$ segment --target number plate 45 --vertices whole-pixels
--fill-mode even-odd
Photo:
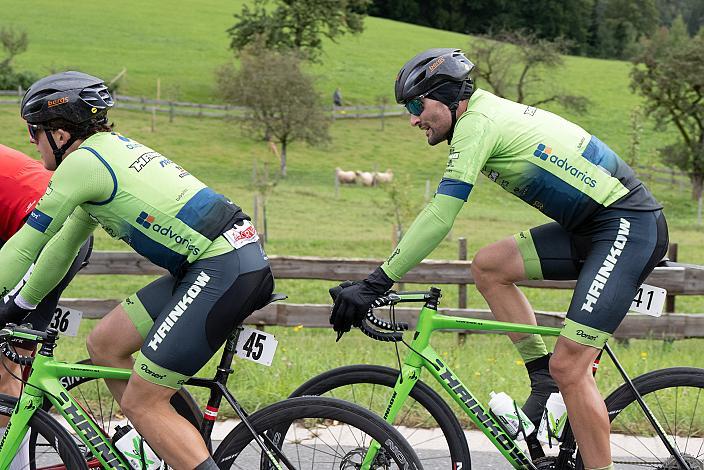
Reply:
[[[236,347],[236,355],[240,357],[263,365],[270,366],[277,347],[278,343],[274,336],[268,333],[251,328],[245,327],[240,333]]]

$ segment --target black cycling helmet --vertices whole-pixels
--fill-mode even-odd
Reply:
[[[68,71],[51,75],[41,79],[33,84],[26,92],[21,103],[21,116],[28,124],[45,128],[61,127],[72,133],[71,137],[60,149],[56,144],[51,134],[47,132],[47,138],[53,150],[58,167],[67,149],[77,140],[78,130],[86,128],[92,123],[107,122],[106,111],[113,106],[114,102],[102,79],[84,73],[73,71]]]
[[[103,117],[114,102],[102,79],[84,73],[73,71],[67,71],[48,76],[34,83],[26,92],[21,104],[21,117],[31,124],[44,124],[57,119],[77,126]]]
[[[447,48],[434,48],[423,52],[410,59],[401,69],[396,79],[395,86],[395,95],[397,103],[404,104],[410,100],[425,94],[449,82],[462,82],[469,79],[469,74],[475,66],[459,49]]]
[[[469,75],[475,66],[459,49],[447,48],[434,48],[422,52],[411,59],[402,67],[397,76],[395,84],[395,96],[398,103],[405,104],[409,101],[422,96],[427,96],[438,90],[437,96],[430,96],[445,103],[448,107],[451,113],[452,120],[450,129],[447,135],[447,142],[450,144],[457,119],[456,110],[461,100],[469,98],[473,92],[473,83]],[[447,93],[439,93],[441,87]],[[452,98],[446,98],[448,93],[452,94]]]

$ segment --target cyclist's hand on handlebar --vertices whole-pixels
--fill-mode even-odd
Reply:
[[[0,303],[0,328],[4,327],[7,323],[15,323],[19,324],[32,310],[28,310],[18,306],[15,302],[13,298],[9,302],[5,303]]]
[[[382,268],[378,268],[362,281],[353,282],[347,281],[334,288],[330,289],[330,294],[335,300],[331,313],[330,320],[334,330],[338,333],[338,339],[353,326],[360,326],[361,322],[374,300],[383,294],[393,286],[394,281],[388,277]]]
[[[351,286],[357,283],[349,280],[341,283],[339,285],[329,289],[329,293],[334,304],[338,297],[339,296],[343,289]],[[332,320],[331,323],[332,325]]]

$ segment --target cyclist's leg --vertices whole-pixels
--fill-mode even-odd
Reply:
[[[154,320],[171,299],[178,280],[169,274],[157,279],[127,298],[104,317],[91,332],[87,339],[87,347],[90,358],[94,364],[112,367],[131,369],[135,363],[132,354],[140,349],[147,334],[154,324]],[[106,380],[107,385],[115,399],[120,403],[124,391],[127,385],[126,381]]]
[[[576,279],[579,269],[580,250],[572,235],[567,232],[557,223],[549,223],[522,232],[482,249],[475,257],[472,266],[472,271],[478,288],[487,301],[495,317],[502,321],[531,324],[536,324],[535,316],[532,308],[522,292],[515,286],[515,282],[527,279]],[[548,371],[550,357],[541,335],[509,334],[526,366],[531,383],[531,392],[522,409],[534,423],[538,424],[546,402],[550,394],[558,390]]]
[[[596,216],[592,224],[582,232],[591,239],[591,249],[585,260],[576,286],[563,330],[550,363],[551,373],[559,385],[565,401],[570,422],[586,467],[598,468],[610,465],[609,423],[607,412],[591,372],[591,363],[603,345],[624,318],[639,286],[666,252],[668,240],[665,219],[661,212],[644,212],[617,210],[605,210]]]
[[[189,266],[149,331],[134,366],[134,373],[122,397],[121,406],[126,415],[159,455],[173,467],[194,468],[206,460],[208,452],[198,432],[177,414],[169,405],[169,398],[187,379],[201,369],[222,345],[233,329],[255,310],[265,304],[273,289],[273,280],[268,264],[257,244],[250,244],[224,254],[206,259],[201,259]],[[153,416],[160,415],[156,421]]]
[[[526,272],[523,259],[517,243],[513,236],[487,246],[479,250],[474,257],[471,268],[476,287],[488,303],[493,315],[499,320],[503,321],[535,325],[536,321],[533,310],[525,296],[514,283],[526,279]],[[530,335],[519,333],[508,333],[509,338],[514,342],[525,338]]]

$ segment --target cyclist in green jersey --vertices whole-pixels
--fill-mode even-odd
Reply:
[[[540,335],[508,334],[525,362],[531,382],[531,393],[523,409],[533,422],[539,420],[548,395],[559,385],[585,466],[589,469],[611,469],[608,415],[591,372],[591,365],[604,344],[626,314],[639,286],[665,254],[668,243],[668,232],[662,208],[630,168],[607,145],[577,125],[546,111],[507,100],[475,87],[469,75],[474,66],[458,49],[430,49],[415,56],[401,68],[395,83],[396,99],[411,112],[410,123],[424,132],[430,146],[446,141],[450,146],[445,173],[433,199],[419,215],[390,257],[363,281],[342,284],[331,314],[331,324],[340,335],[358,323],[374,300],[423,259],[445,238],[480,173],[556,221],[532,228],[478,250],[471,269],[477,287],[498,320],[535,325],[533,309],[515,283],[527,279],[578,279],[560,338],[551,357]]]
[[[21,114],[28,124],[32,142],[36,144],[47,169],[55,170],[48,187],[25,225],[0,249],[0,295],[14,287],[41,251],[31,276],[17,295],[23,302],[12,307],[32,311],[64,275],[79,246],[99,224],[113,237],[121,240],[154,263],[166,269],[169,273],[148,285],[110,312],[89,335],[87,345],[94,364],[134,369],[129,382],[109,381],[109,388],[136,429],[172,468],[217,469],[198,432],[168,404],[171,396],[214,355],[236,325],[267,302],[274,287],[270,267],[248,216],[237,205],[208,187],[170,159],[136,141],[112,131],[106,116],[114,101],[101,79],[79,72],[63,72],[43,78],[30,87],[21,103]]]

